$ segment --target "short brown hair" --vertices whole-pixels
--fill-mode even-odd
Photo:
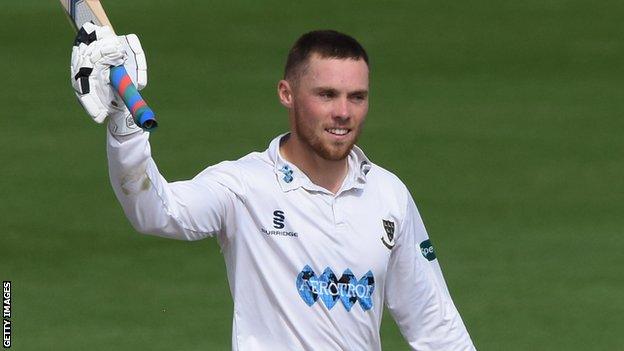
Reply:
[[[306,33],[299,38],[289,52],[284,73],[284,79],[293,79],[305,70],[305,65],[312,54],[317,54],[322,58],[327,58],[350,59],[356,60],[363,59],[368,66],[369,62],[367,53],[360,43],[352,37],[334,30],[317,30]]]

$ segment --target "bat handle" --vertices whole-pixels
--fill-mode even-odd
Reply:
[[[126,106],[133,116],[135,124],[144,130],[148,131],[152,131],[157,127],[157,123],[154,112],[149,108],[133,83],[124,66],[114,66],[110,68],[110,82],[124,102]]]

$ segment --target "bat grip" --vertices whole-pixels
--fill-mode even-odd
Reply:
[[[144,130],[148,131],[152,131],[157,127],[157,123],[154,112],[149,108],[133,83],[124,66],[114,66],[110,68],[110,82],[124,102],[126,106],[133,116],[135,124]]]

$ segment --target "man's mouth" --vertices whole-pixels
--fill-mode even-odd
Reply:
[[[330,128],[328,129],[324,129],[329,133],[338,136],[343,136],[349,133],[350,131],[350,129],[344,128]]]

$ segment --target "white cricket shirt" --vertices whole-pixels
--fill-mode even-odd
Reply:
[[[281,157],[279,149],[280,136],[274,139],[265,153],[253,152],[236,161],[226,161],[207,168],[191,180],[168,183],[160,174],[151,156],[147,133],[139,132],[120,142],[108,133],[109,174],[114,190],[129,220],[138,232],[184,240],[195,240],[213,236],[217,238],[225,258],[230,289],[234,302],[232,349],[245,351],[316,350],[381,350],[379,330],[385,303],[407,341],[413,350],[475,350],[471,340],[449,294],[420,216],[406,186],[393,174],[370,162],[358,147],[354,147],[348,158],[349,171],[339,192],[335,195],[311,182],[298,168]]]

